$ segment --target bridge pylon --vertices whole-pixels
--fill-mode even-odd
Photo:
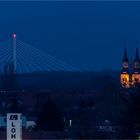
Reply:
[[[16,71],[16,42],[17,44],[16,39],[17,37],[15,33],[12,35],[12,39],[13,43],[12,45],[13,55],[12,53],[13,57],[13,67],[14,77],[15,79]]]

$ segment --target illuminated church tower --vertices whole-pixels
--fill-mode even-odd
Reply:
[[[129,61],[128,60],[126,48],[125,48],[123,60],[123,64],[121,74],[120,80],[121,80],[122,87],[127,88],[131,87],[130,86],[130,76],[129,65]]]
[[[134,83],[135,84],[140,83],[140,61],[139,57],[138,48],[136,50],[136,54],[134,62],[134,70],[132,76],[132,80]]]

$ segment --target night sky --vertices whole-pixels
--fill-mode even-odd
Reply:
[[[136,40],[140,41],[140,2],[94,2],[96,1],[88,2],[66,2],[61,2],[0,2],[0,41],[7,40],[13,32],[17,33],[18,38],[35,46],[43,50],[57,58],[81,70],[105,70],[109,69],[116,70],[121,70],[121,64],[124,47],[123,40],[127,40],[127,48],[129,57],[134,57],[135,51],[135,47],[138,46],[140,49],[140,43],[136,45]]]

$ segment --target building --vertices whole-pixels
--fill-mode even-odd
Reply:
[[[136,48],[136,54],[135,58],[133,62],[129,62],[128,55],[127,57],[127,52],[126,47],[124,51],[123,62],[122,69],[120,77],[121,84],[123,88],[129,88],[134,87],[138,84],[140,84],[140,62],[138,48]]]

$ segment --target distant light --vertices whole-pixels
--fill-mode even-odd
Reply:
[[[14,38],[16,38],[16,34],[14,32],[13,37]]]
[[[69,120],[69,125],[71,128],[72,124],[72,120]]]

